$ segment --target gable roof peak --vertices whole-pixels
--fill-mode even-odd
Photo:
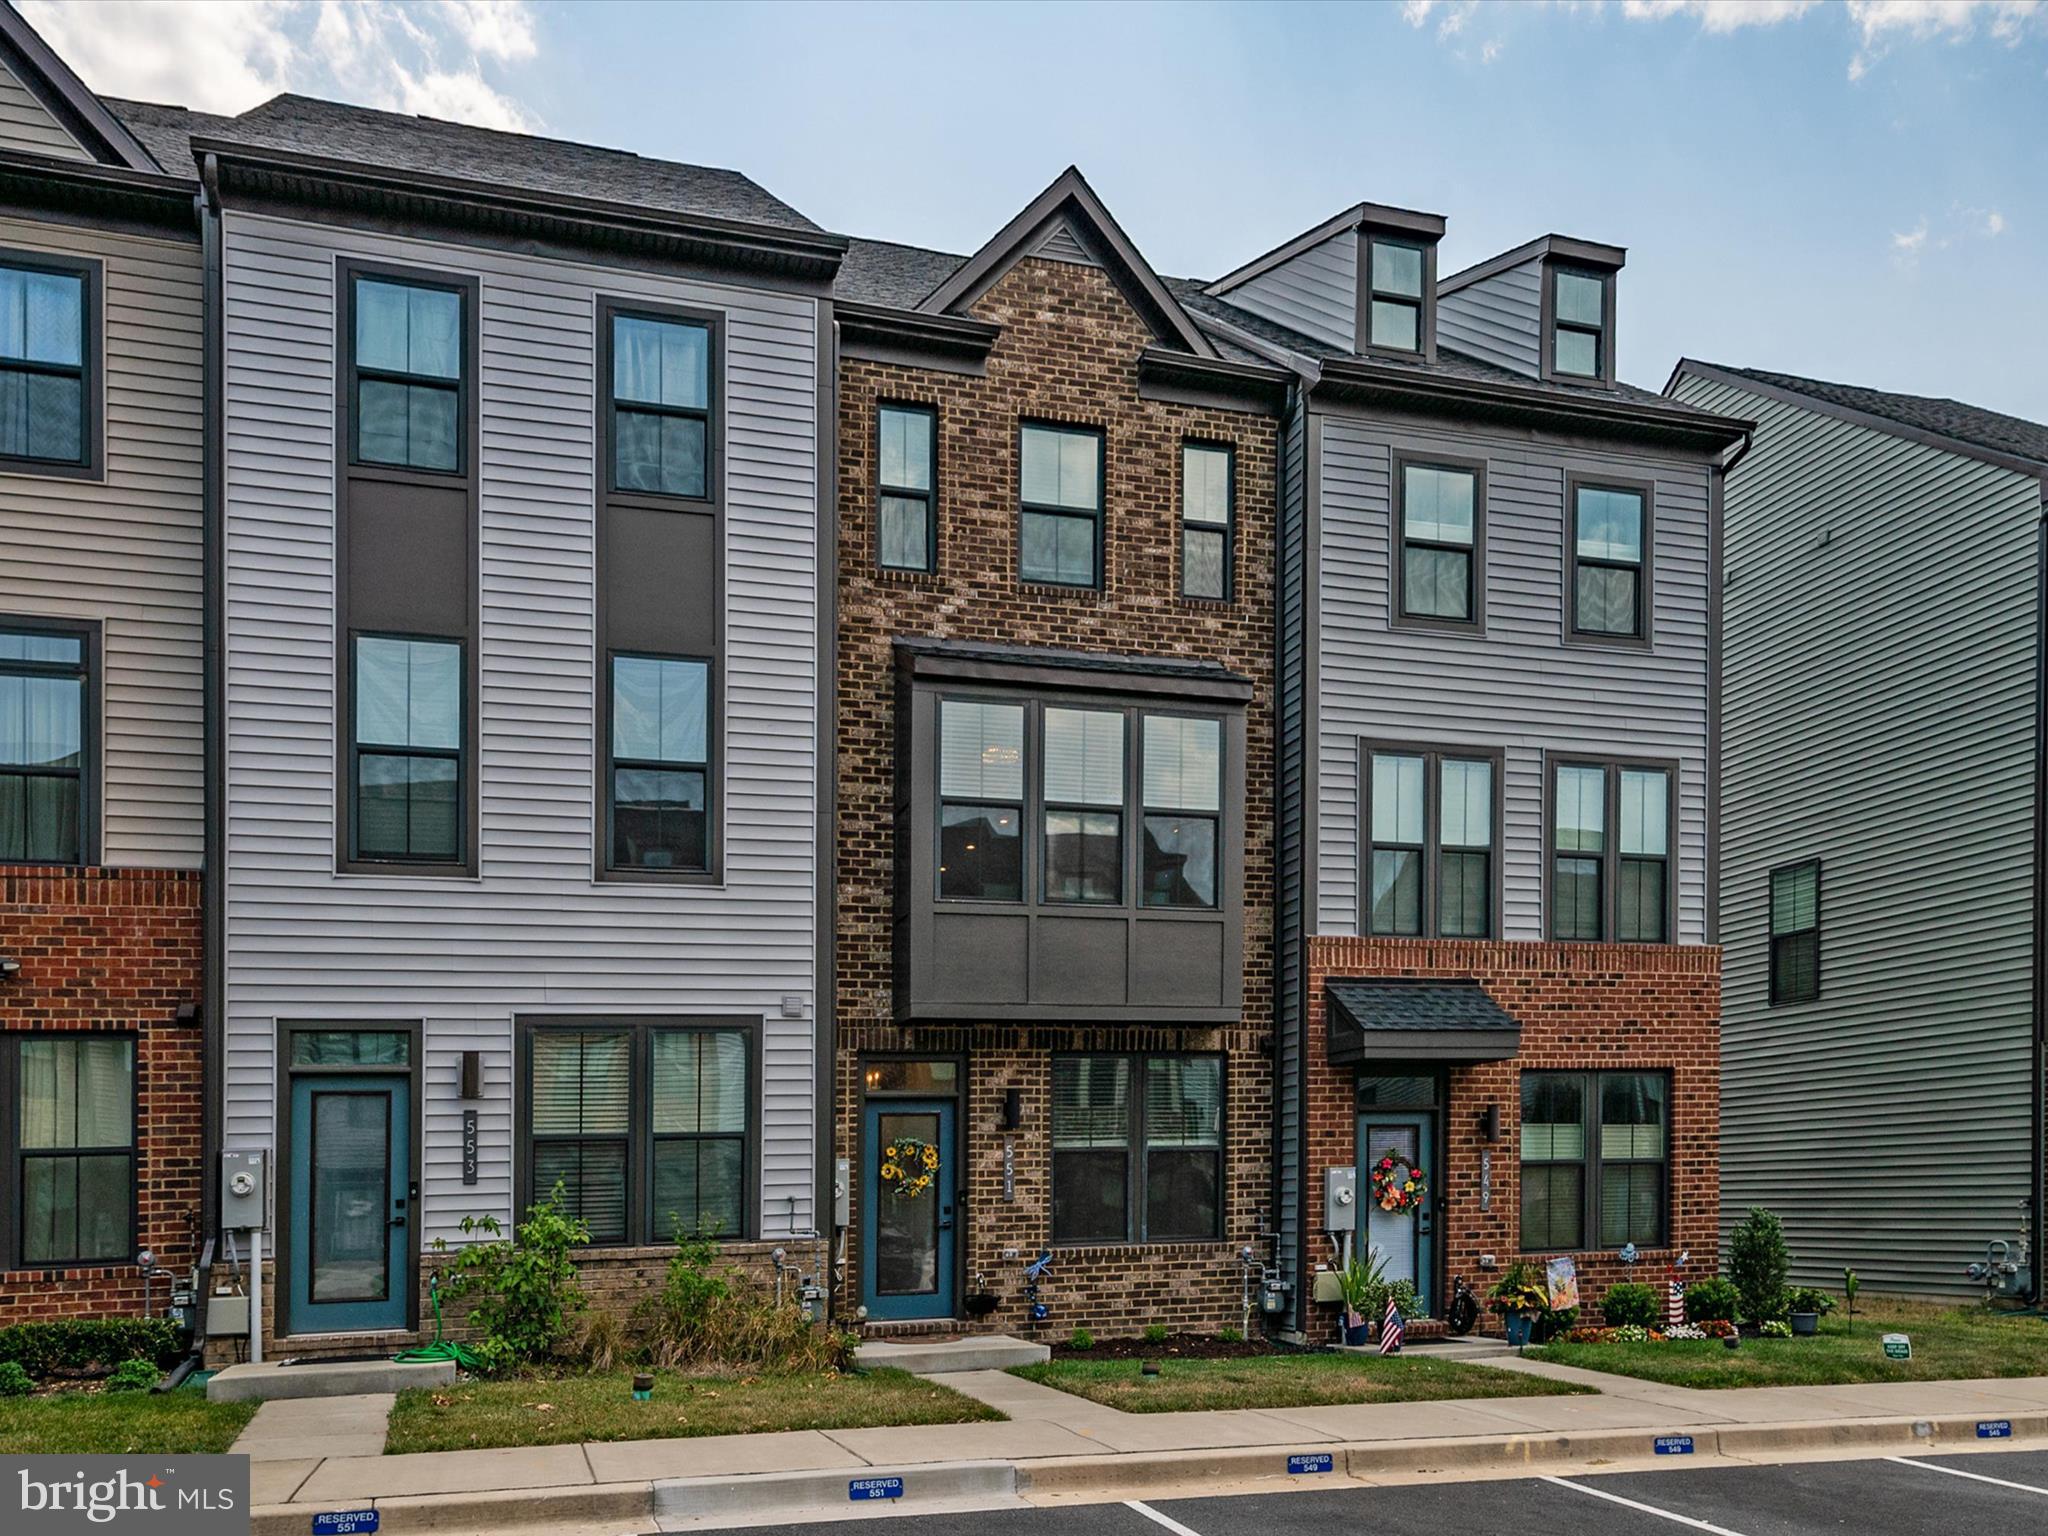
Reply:
[[[149,173],[180,172],[183,168],[160,166],[140,142],[11,4],[0,0],[0,59],[93,159],[103,164]]]

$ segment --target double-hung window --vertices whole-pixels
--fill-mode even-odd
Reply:
[[[358,274],[352,278],[352,344],[354,453],[356,463],[458,474],[464,469],[464,302],[460,288]]]
[[[0,466],[63,471],[91,470],[96,454],[97,267],[88,264],[9,256],[0,258]]]
[[[928,573],[936,569],[937,537],[935,479],[936,411],[930,406],[885,404],[878,410],[877,473],[878,560],[883,569]]]
[[[614,654],[610,661],[609,867],[618,870],[701,872],[709,869],[710,712],[711,664],[705,660]]]
[[[1492,755],[1469,755],[1451,751],[1370,748],[1367,753],[1367,932],[1374,935],[1486,938],[1494,932],[1498,780],[1497,761]]]
[[[1085,587],[1102,585],[1103,465],[1103,434],[1095,429],[1027,423],[1020,428],[1020,571],[1024,581]]]
[[[981,901],[1021,901],[1024,896],[1023,820],[1025,707],[1021,704],[946,698],[940,705],[940,812],[938,894],[941,898]]]
[[[617,1023],[599,1018],[585,1024],[529,1026],[526,1042],[526,1199],[540,1202],[559,1187],[564,1211],[586,1222],[597,1245],[667,1243],[679,1234],[736,1238],[747,1231],[753,1043],[747,1030],[643,1021]]]
[[[612,489],[704,501],[709,497],[711,480],[711,327],[704,323],[615,311],[610,314],[612,371],[611,392]]]
[[[1228,601],[1233,593],[1234,449],[1228,446],[1188,443],[1182,449],[1182,596],[1189,598]]]
[[[1820,861],[1811,860],[1773,870],[1770,877],[1770,1003],[1774,1006],[1816,1000],[1820,994]]]
[[[1223,1196],[1223,1070],[1220,1056],[1057,1055],[1052,1064],[1053,1241],[1066,1244],[1213,1240],[1220,1236]]]
[[[1397,460],[1399,549],[1397,571],[1399,617],[1437,624],[1473,624],[1480,617],[1482,584],[1483,475],[1476,465]]]
[[[1423,351],[1425,250],[1421,245],[1374,236],[1370,241],[1369,260],[1370,343],[1373,347],[1406,352]]]
[[[1669,1151],[1668,1077],[1660,1072],[1526,1072],[1521,1075],[1520,1168],[1521,1191],[1520,1248],[1526,1252],[1557,1252],[1591,1248],[1656,1247],[1667,1241],[1666,1198]]]
[[[353,638],[353,728],[350,750],[354,860],[452,864],[464,858],[464,648],[461,641],[359,634]]]
[[[1572,480],[1570,627],[1575,636],[1599,640],[1647,641],[1649,634],[1649,562],[1650,516],[1647,490],[1641,487],[1602,485]]]
[[[1561,376],[1600,380],[1608,373],[1607,298],[1609,278],[1600,274],[1555,266],[1549,270],[1552,302],[1551,372]]]
[[[1043,709],[1043,752],[1045,900],[1057,902],[1118,903],[1122,896],[1126,716],[1123,712],[1049,707]]]
[[[1553,940],[1668,943],[1672,919],[1671,845],[1673,834],[1672,771],[1662,767],[1559,762],[1553,765],[1551,836],[1550,925]]]
[[[12,1268],[132,1261],[134,1256],[135,1164],[135,1041],[127,1035],[36,1033],[11,1036],[0,1047],[6,1054],[0,1061],[0,1124],[10,1125],[12,1252],[3,1259]]]
[[[1151,907],[1214,908],[1219,904],[1219,860],[1223,737],[1221,722],[1214,718],[1146,714],[1143,718],[1143,836],[1140,904]]]
[[[82,628],[0,623],[0,862],[78,864],[87,857],[92,796],[89,767],[91,704],[89,634]]]

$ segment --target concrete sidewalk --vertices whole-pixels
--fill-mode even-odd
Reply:
[[[383,1535],[497,1531],[525,1524],[622,1533],[824,1517],[850,1512],[854,1480],[901,1476],[904,1497],[888,1500],[889,1512],[1133,1496],[1167,1487],[1300,1483],[1287,1458],[1328,1453],[1334,1476],[1372,1482],[1437,1475],[1482,1476],[1564,1465],[1665,1464],[1657,1440],[1690,1436],[1690,1455],[1757,1458],[2003,1444],[2011,1439],[2048,1440],[2048,1378],[1702,1391],[1500,1356],[1488,1365],[1593,1386],[1600,1394],[1191,1413],[1128,1414],[995,1371],[948,1374],[943,1382],[1008,1414],[1008,1422],[778,1433],[387,1456],[360,1453],[360,1439],[320,1454],[258,1459],[251,1465],[257,1536],[303,1536],[313,1513],[377,1508]],[[268,1443],[309,1451],[331,1431],[293,1416]],[[381,1407],[365,1400],[349,1410],[352,1435]]]

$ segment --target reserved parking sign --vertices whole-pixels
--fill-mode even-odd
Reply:
[[[849,1500],[854,1501],[902,1498],[904,1491],[903,1478],[893,1476],[850,1480],[849,1486]]]
[[[1689,1455],[1695,1453],[1694,1438],[1688,1435],[1656,1437],[1653,1448],[1656,1455]]]
[[[1296,1454],[1289,1456],[1287,1466],[1289,1474],[1309,1474],[1330,1472],[1334,1466],[1333,1453],[1318,1453]]]

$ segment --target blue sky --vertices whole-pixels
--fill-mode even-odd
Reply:
[[[970,252],[1069,162],[1078,164],[1152,263],[1168,273],[1214,276],[1360,199],[1444,213],[1446,272],[1550,230],[1627,245],[1618,336],[1623,376],[1659,388],[1680,354],[1946,396],[2048,421],[2048,10],[2039,0],[1641,0],[1363,5],[698,5],[468,1],[444,4],[82,5],[23,2],[23,9],[96,88],[236,111],[283,87],[739,168],[832,230]]]

